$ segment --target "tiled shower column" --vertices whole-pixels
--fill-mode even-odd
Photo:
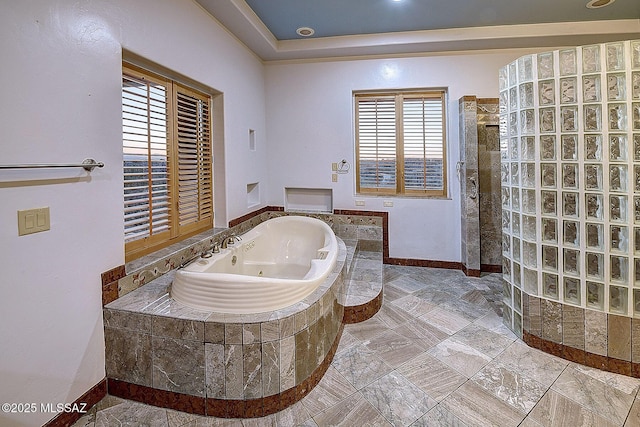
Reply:
[[[640,41],[626,41],[561,50],[522,57],[500,70],[500,134],[502,169],[504,320],[519,336],[528,334],[549,343],[611,358],[632,362],[631,349],[640,356],[640,333],[632,336],[632,329],[640,331],[640,324],[631,318],[640,318]],[[602,343],[595,345],[589,340],[599,331],[606,331],[613,324],[621,324],[623,347],[612,345],[612,331],[607,332]]]

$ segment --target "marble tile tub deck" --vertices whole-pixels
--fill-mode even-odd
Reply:
[[[349,426],[519,426],[528,427],[551,426],[640,426],[640,380],[579,365],[527,346],[502,324],[501,303],[491,298],[502,287],[500,274],[491,274],[478,278],[465,277],[460,271],[450,270],[383,265],[384,301],[379,312],[364,322],[346,325],[334,358],[325,375],[311,392],[299,402],[284,410],[266,417],[247,419],[225,419],[200,416],[146,405],[108,395],[74,425],[79,426],[318,426],[340,425]],[[355,262],[368,255],[360,252]]]

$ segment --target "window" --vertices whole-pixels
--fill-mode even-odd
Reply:
[[[128,261],[205,230],[213,227],[212,151],[210,122],[211,97],[166,78],[126,64],[123,69],[122,101],[123,111],[124,213],[125,235],[125,257]]]
[[[443,196],[447,194],[446,183],[445,92],[441,90],[421,92],[411,92],[359,93],[355,94],[356,130],[356,192],[361,194]]]

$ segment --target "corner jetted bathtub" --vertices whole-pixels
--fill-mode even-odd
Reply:
[[[242,314],[266,312],[281,309],[302,300],[316,289],[331,273],[336,263],[338,248],[336,237],[330,226],[318,219],[299,216],[282,216],[265,221],[241,236],[241,240],[208,258],[201,258],[176,272],[170,295],[177,301],[195,308],[217,312]]]

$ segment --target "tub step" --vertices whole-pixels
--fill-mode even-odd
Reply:
[[[356,323],[361,322],[375,315],[381,306],[382,302],[383,288],[383,271],[382,254],[378,252],[355,251],[354,257],[352,266],[347,277],[349,278],[346,293],[343,297],[345,310],[343,321],[345,323]]]

